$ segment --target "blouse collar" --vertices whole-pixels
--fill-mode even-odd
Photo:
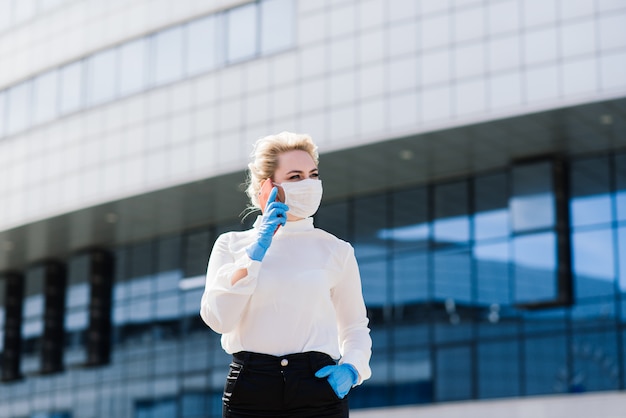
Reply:
[[[300,220],[294,221],[287,221],[285,225],[281,227],[278,231],[279,234],[281,231],[288,232],[298,232],[309,231],[314,229],[313,218],[309,217]],[[253,225],[256,229],[260,225],[262,217],[262,215],[259,215]]]

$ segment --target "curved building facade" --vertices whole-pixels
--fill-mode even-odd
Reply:
[[[204,1],[4,0],[0,6],[0,417],[218,417],[221,413],[221,393],[229,359],[198,315],[207,261],[214,240],[223,231],[248,228],[253,220],[239,215],[247,207],[242,185],[252,144],[259,137],[285,130],[309,133],[318,144],[325,195],[314,223],[353,244],[359,263],[373,341],[372,378],[350,394],[354,416],[435,413],[462,400],[473,403],[468,412],[482,417],[495,408],[523,408],[524,402],[550,402],[553,408],[583,405],[595,395],[623,403],[626,386],[626,4],[620,0],[234,0]]]

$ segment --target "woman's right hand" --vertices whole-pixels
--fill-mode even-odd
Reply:
[[[268,248],[270,247],[273,236],[278,227],[285,224],[287,219],[286,213],[288,210],[288,206],[281,202],[275,201],[278,192],[278,188],[274,187],[269,196],[260,224],[257,228],[258,231],[257,240],[247,247],[246,251],[250,259],[257,261],[262,261]]]

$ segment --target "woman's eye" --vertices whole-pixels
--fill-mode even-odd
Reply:
[[[289,180],[295,180],[300,179],[300,175],[294,175],[290,177],[289,176]]]
[[[319,178],[319,173],[314,173],[309,176],[312,178]]]

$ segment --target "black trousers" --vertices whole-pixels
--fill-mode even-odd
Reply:
[[[246,352],[234,353],[225,387],[223,398],[223,418],[253,417],[332,418],[345,418],[349,416],[347,395],[343,400],[338,398],[326,378],[318,378],[313,375],[324,366],[337,364],[328,354],[316,352],[299,353],[276,357],[270,355]]]

